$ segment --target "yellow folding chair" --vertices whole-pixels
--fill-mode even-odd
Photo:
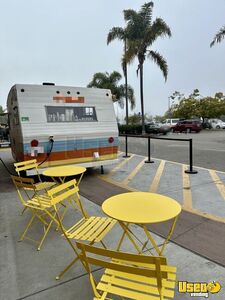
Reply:
[[[32,216],[29,221],[25,229],[20,238],[20,241],[27,239],[34,241],[38,244],[37,250],[40,250],[43,243],[54,221],[58,227],[59,224],[56,218],[55,219],[56,213],[51,202],[51,199],[46,193],[42,194],[37,193],[36,185],[34,184],[34,180],[31,178],[25,178],[18,176],[11,176],[12,179],[17,191],[20,200],[25,209],[29,209],[32,214]],[[28,231],[33,225],[35,220],[38,220],[42,224],[44,233],[39,241],[35,240],[27,235]],[[31,190],[32,196],[28,195]],[[64,214],[60,217],[63,218]]]
[[[90,282],[92,286],[95,300],[113,299],[111,295],[115,295],[129,299],[148,300],[165,299],[174,298],[174,291],[176,283],[176,267],[167,265],[166,258],[161,256],[151,256],[132,254],[99,248],[78,242],[76,242],[77,248],[82,252],[78,255],[89,275]],[[99,266],[105,268],[104,272],[98,284],[96,281],[91,270],[91,265]]]
[[[47,191],[47,193],[52,200],[53,205],[55,209],[56,216],[60,227],[63,234],[75,253],[75,258],[55,279],[60,279],[79,259],[79,254],[75,246],[72,242],[72,240],[76,241],[78,240],[85,241],[92,245],[93,244],[98,242],[102,244],[104,248],[106,248],[103,239],[116,223],[117,221],[111,218],[105,217],[89,216],[82,206],[78,192],[79,190],[75,180],[70,181],[62,184]],[[71,199],[73,196],[75,201],[83,216],[84,217],[69,228],[67,230],[62,222],[67,218],[62,219],[59,215],[56,205],[67,199]]]
[[[30,160],[14,163],[15,169],[18,175],[21,176],[21,172],[23,171],[27,171],[33,169],[35,170],[35,175],[37,175],[39,182],[35,183],[36,192],[37,191],[46,190],[54,186],[55,184],[55,182],[42,181],[41,178],[41,177],[38,171],[38,167],[37,160],[35,159],[31,160]]]

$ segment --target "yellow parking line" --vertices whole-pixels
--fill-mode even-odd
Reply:
[[[124,179],[121,183],[123,185],[128,185],[129,181],[131,181],[133,178],[138,172],[142,167],[144,165],[146,158],[144,158],[136,167],[129,175],[129,176]]]
[[[182,169],[183,179],[183,207],[186,209],[192,209],[192,195],[190,187],[190,181],[189,174],[185,173],[186,168],[187,170],[187,165],[183,165]]]
[[[152,192],[156,192],[158,188],[159,183],[164,169],[165,164],[165,160],[162,160],[160,163],[155,176],[150,186],[150,187],[149,191]]]
[[[225,200],[225,187],[224,183],[220,180],[219,176],[217,175],[215,170],[209,170],[209,172],[211,176],[211,177],[213,180],[219,191],[224,200]]]
[[[108,175],[104,176],[105,177],[110,177],[112,175],[124,165],[131,159],[135,156],[134,155],[133,153],[129,158],[124,158],[124,160],[116,166],[110,171]]]

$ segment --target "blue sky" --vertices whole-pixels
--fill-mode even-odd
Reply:
[[[108,1],[98,0],[91,1],[57,0],[9,0],[5,1],[0,0],[0,105],[5,107],[8,93],[12,85],[16,83],[25,83],[40,84],[45,81],[54,82],[58,85],[85,86],[90,82],[94,73],[117,70],[122,73],[121,68],[122,43],[117,41],[107,46],[106,39],[109,30],[114,26],[124,27],[123,10],[129,8],[138,10],[145,1],[133,0]],[[212,95],[219,91],[225,92],[225,40],[210,49],[209,45],[215,34],[225,23],[225,0],[219,0],[213,1],[205,0],[155,0],[153,18],[162,17],[170,27],[172,32],[172,38],[159,39],[151,48],[160,52],[167,60],[169,67],[168,79],[166,83],[160,71],[150,60],[146,61],[144,68],[144,85],[145,111],[151,115],[164,114],[168,107],[168,97],[176,90],[188,95],[196,88],[200,89],[201,96]],[[139,81],[136,75],[137,62],[135,61],[128,69],[129,82],[134,89],[137,103],[136,112],[140,112]]]

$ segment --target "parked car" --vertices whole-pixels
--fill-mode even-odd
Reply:
[[[212,128],[219,129],[225,129],[225,122],[221,121],[223,120],[217,119],[210,119],[207,121],[211,124]]]
[[[8,127],[4,128],[6,127],[0,127],[0,147],[6,147],[10,146],[9,133],[9,129]]]
[[[171,129],[170,126],[160,123],[152,122],[145,124],[146,132],[146,133],[161,134],[166,135],[169,131],[170,133]]]
[[[173,132],[197,132],[197,133],[201,131],[202,130],[202,126],[200,121],[196,120],[181,120],[183,121],[179,121],[173,128]]]
[[[169,128],[172,128],[178,123],[180,119],[179,118],[176,118],[172,119],[166,119],[165,122],[164,120],[162,124],[169,126],[171,127]]]

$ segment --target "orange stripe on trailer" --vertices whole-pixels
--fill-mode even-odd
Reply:
[[[114,146],[112,147],[93,148],[77,150],[69,151],[52,152],[49,157],[48,160],[49,161],[59,160],[68,159],[87,157],[93,157],[94,160],[93,154],[94,152],[98,152],[100,156],[111,154],[117,154],[118,150],[118,146]],[[42,154],[38,154],[38,155],[39,156],[35,157],[39,163],[40,162],[43,161],[46,157],[46,153]],[[27,154],[25,154],[23,160],[27,160],[31,159],[31,156]]]
[[[84,97],[73,97],[69,96],[71,97],[66,96],[68,97],[64,96],[53,96],[53,100],[57,102],[58,103],[62,101],[64,102],[62,103],[84,103]]]

